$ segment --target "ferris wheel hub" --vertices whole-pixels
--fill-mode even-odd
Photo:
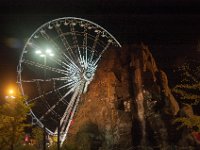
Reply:
[[[83,76],[86,81],[88,81],[92,80],[92,78],[94,74],[93,74],[90,72],[84,72]]]

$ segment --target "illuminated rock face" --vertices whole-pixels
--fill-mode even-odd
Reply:
[[[67,142],[74,142],[84,149],[118,150],[132,149],[133,147],[138,148],[152,147],[166,148],[172,145],[176,145],[180,144],[181,134],[176,134],[175,128],[171,122],[174,117],[179,111],[179,106],[172,94],[168,86],[168,82],[166,74],[158,68],[154,59],[147,46],[143,45],[133,45],[131,46],[124,46],[120,49],[110,49],[106,51],[99,65],[93,80],[88,88],[88,92],[84,94],[81,98],[82,99],[81,103],[78,107],[73,123],[70,128]]]

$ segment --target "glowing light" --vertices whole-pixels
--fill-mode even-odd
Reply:
[[[54,53],[52,53],[52,50],[48,48],[48,49],[45,50],[46,55],[47,54],[46,56],[41,50],[36,50],[35,53],[39,55],[41,57],[46,57],[47,55],[51,56],[51,57],[54,56]]]
[[[54,56],[54,54],[52,53],[50,53],[49,56]]]
[[[75,26],[77,24],[74,22],[72,22],[72,25]]]
[[[42,53],[41,50],[36,50],[35,53],[37,54],[41,54]]]
[[[60,27],[60,23],[57,22],[56,25],[58,27]]]
[[[15,99],[16,97],[15,98],[16,93],[15,95],[15,90],[12,88],[8,88],[6,94],[5,99]]]
[[[106,35],[104,33],[100,36],[105,37],[106,37]]]
[[[48,29],[52,29],[53,27],[53,25],[52,27],[49,23]]]
[[[68,25],[69,24],[65,19],[64,25]]]
[[[47,49],[46,52],[47,53],[49,54],[53,51],[51,49]]]
[[[91,29],[93,28],[90,26],[88,26],[89,31]]]
[[[42,54],[41,53],[40,57],[46,57],[46,55]]]
[[[14,90],[13,89],[9,89],[8,93],[11,94],[15,93],[14,92]]]
[[[100,31],[96,29],[95,32],[98,33]]]
[[[80,26],[82,27],[86,26],[81,22]]]
[[[111,43],[112,41],[112,39],[109,39],[108,42]]]

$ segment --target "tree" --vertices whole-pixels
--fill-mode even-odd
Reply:
[[[191,60],[189,61],[180,67],[176,70],[176,75],[177,75],[179,80],[172,90],[174,94],[181,104],[189,104],[193,106],[195,105],[196,106],[200,105],[200,66],[199,62],[194,60]],[[176,118],[174,122],[178,122],[182,124],[179,127],[179,128],[185,126],[190,129],[194,129],[199,132],[200,132],[200,119],[199,112],[196,114],[189,116]]]
[[[27,113],[29,112],[29,108],[24,102],[26,97],[18,96],[15,98],[6,98],[8,99],[4,100],[4,103],[0,105],[0,121],[1,119],[0,126],[0,145],[1,149],[5,150],[9,149],[10,150],[15,150],[13,149],[19,147],[22,145],[21,141],[22,143],[25,134],[24,133],[24,128],[28,126],[25,122],[27,118]]]
[[[43,145],[43,132],[44,132],[42,128],[38,127],[34,127],[32,130],[33,139],[34,139],[36,143],[35,142],[35,147],[38,149],[42,149]]]
[[[179,80],[178,83],[172,90],[175,95],[180,101],[182,103],[188,103],[194,105],[199,103],[200,101],[200,64],[193,62],[194,63],[188,62],[183,65],[176,70],[176,77],[177,75]]]
[[[200,132],[200,116],[193,116],[188,118],[184,117],[177,118],[175,122],[179,122],[182,124],[178,127],[180,128],[185,126],[190,129],[197,130],[195,131]]]

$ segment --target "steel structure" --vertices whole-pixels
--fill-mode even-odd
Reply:
[[[66,138],[72,120],[78,104],[79,104],[79,99],[81,94],[87,91],[87,88],[94,76],[98,63],[106,49],[112,45],[121,47],[120,43],[106,30],[93,22],[84,19],[71,17],[64,17],[47,22],[37,29],[30,37],[27,41],[21,54],[17,70],[18,76],[17,80],[22,94],[28,96],[26,103],[28,105],[34,105],[31,110],[32,122],[37,124],[41,127],[45,126],[49,135],[57,135],[57,124],[59,119],[60,125],[60,133],[61,145]]]

